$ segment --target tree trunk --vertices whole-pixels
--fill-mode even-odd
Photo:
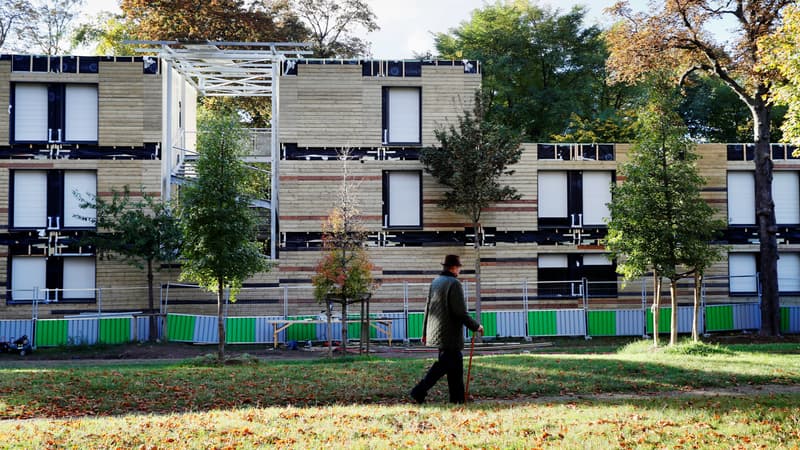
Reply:
[[[654,279],[654,294],[652,310],[653,320],[653,338],[655,347],[659,347],[659,327],[661,295],[661,277],[655,270],[653,275]]]
[[[671,312],[670,335],[670,340],[669,345],[672,346],[677,345],[678,315],[677,292],[677,279],[670,279]]]
[[[699,323],[699,305],[701,284],[702,280],[702,276],[699,272],[695,272],[694,277],[694,295],[693,312],[692,335],[692,339],[695,343],[699,341],[699,331],[698,327]]]
[[[777,228],[772,191],[773,165],[770,155],[770,108],[763,99],[757,97],[754,105],[751,109],[754,121],[755,139],[756,218],[759,230],[760,256],[759,278],[761,285],[762,298],[761,303],[761,315],[762,321],[760,334],[766,336],[776,336],[780,334],[779,295],[778,287],[777,266],[778,253],[776,236]]]
[[[328,352],[328,356],[331,357],[333,356],[332,339],[332,311],[333,313],[332,303],[326,299],[326,307],[327,325],[327,329],[326,336],[327,334]]]
[[[149,322],[149,340],[154,341],[158,339],[157,317],[155,313],[154,289],[153,285],[154,281],[153,268],[153,261],[151,259],[147,261],[147,271],[148,293]]]
[[[226,338],[225,327],[225,319],[223,314],[224,310],[224,286],[223,281],[220,277],[218,281],[217,299],[218,303],[218,360],[220,364],[224,364],[224,351]]]
[[[482,231],[480,228],[480,222],[473,222],[475,258],[475,308],[476,320],[481,324],[481,314],[482,310],[481,305],[481,256],[480,251],[481,247],[480,242],[480,236]],[[477,335],[475,341],[481,343],[483,337],[482,335]]]

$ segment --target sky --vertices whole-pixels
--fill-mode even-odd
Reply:
[[[423,54],[434,49],[432,32],[445,32],[470,18],[472,11],[495,1],[477,0],[366,0],[376,15],[381,30],[367,34],[363,29],[357,34],[372,42],[372,56],[379,59],[395,59],[412,58],[415,53]],[[574,6],[580,4],[587,7],[587,24],[610,25],[610,20],[602,11],[613,4],[617,0],[538,0],[539,5],[552,7],[565,12]],[[114,0],[86,0],[86,13],[93,15],[102,10],[119,12],[118,2]],[[647,0],[632,0],[633,9],[645,8]]]

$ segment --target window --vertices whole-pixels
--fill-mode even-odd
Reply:
[[[383,132],[382,143],[388,145],[421,145],[421,87],[383,87]]]
[[[753,172],[745,171],[733,171],[727,173],[728,207],[728,221],[729,225],[755,225],[755,183]]]
[[[774,171],[773,176],[772,193],[775,206],[776,224],[800,224],[800,183],[798,179],[798,172],[794,171]]]
[[[383,176],[383,204],[384,228],[422,228],[422,212],[421,171],[384,171]]]
[[[539,254],[538,259],[538,291],[540,297],[581,297],[582,291],[583,278],[587,280],[588,297],[617,297],[617,279],[614,263],[608,259],[606,254]]]
[[[755,213],[756,205],[755,180],[753,171],[730,171],[727,176],[728,204],[728,225],[755,225],[756,221]],[[775,205],[776,223],[784,225],[795,224],[800,224],[800,179],[798,171],[785,171],[775,170],[773,174],[772,194]]]
[[[12,141],[16,143],[96,143],[98,139],[98,101],[97,86],[90,84],[56,84],[14,83],[12,106],[13,135]]]
[[[39,301],[95,301],[95,259],[94,255],[86,256],[52,257],[20,255],[12,255],[11,260],[11,290],[8,298],[14,302],[21,302],[32,301],[35,295]]]
[[[729,285],[729,291],[731,295],[756,295],[757,289],[758,255],[754,253],[729,253],[728,263],[730,280]],[[779,293],[784,294],[795,294],[800,293],[800,253],[780,253],[777,263]]]
[[[13,170],[11,177],[12,202],[11,207],[11,229],[43,229],[56,230],[64,228],[78,229],[93,228],[94,224],[90,221],[74,217],[77,215],[93,219],[95,215],[95,210],[80,208],[80,201],[75,195],[75,191],[85,199],[89,199],[96,194],[96,173],[92,171],[67,171],[55,170],[45,171]]]
[[[781,253],[777,262],[779,292],[785,294],[791,294],[800,293],[800,253]]]
[[[605,218],[609,217],[608,204],[611,200],[611,188],[614,178],[614,171],[540,171],[538,175],[538,215],[540,228],[557,227],[605,226]]]
[[[757,290],[756,271],[756,254],[752,253],[730,253],[728,262],[729,270],[729,290],[730,294],[755,294]]]

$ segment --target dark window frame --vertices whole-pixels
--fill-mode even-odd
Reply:
[[[402,229],[413,230],[420,230],[424,228],[423,209],[423,195],[422,174],[422,170],[384,170],[382,173],[382,229],[400,230]],[[392,225],[390,222],[391,213],[390,194],[390,178],[392,173],[412,173],[417,175],[419,195],[418,198],[419,225]]]
[[[422,146],[422,86],[409,86],[399,85],[397,86],[382,86],[382,120],[381,141],[383,145],[394,146]],[[413,89],[417,90],[418,96],[418,141],[414,142],[402,141],[390,141],[391,135],[389,128],[390,118],[390,91],[393,89]]]

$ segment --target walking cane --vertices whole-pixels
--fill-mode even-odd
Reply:
[[[465,405],[468,401],[469,395],[469,388],[471,373],[471,368],[473,355],[474,351],[475,339],[477,332],[473,332],[471,342],[470,353],[469,358],[467,378],[465,392],[465,399],[464,397]]]

